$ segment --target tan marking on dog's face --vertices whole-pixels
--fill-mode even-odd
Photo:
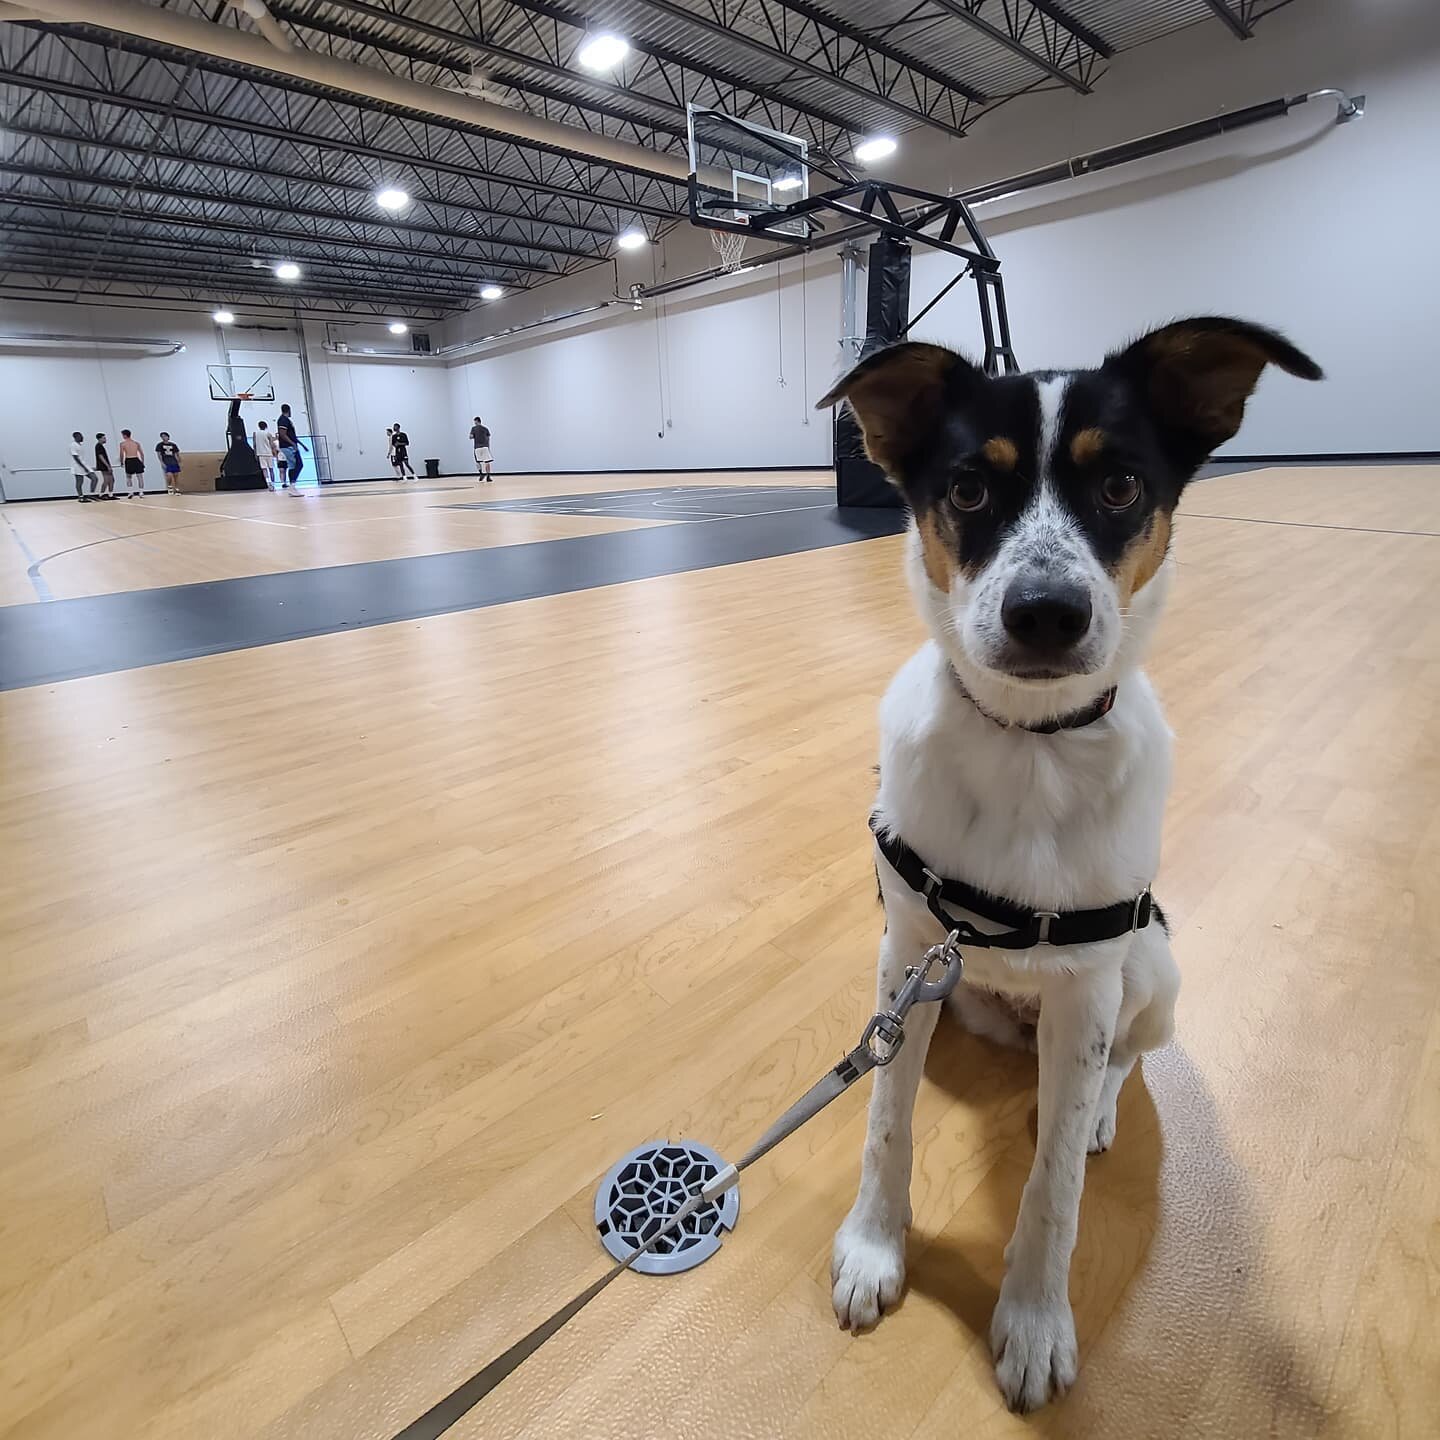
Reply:
[[[921,542],[923,563],[928,578],[935,587],[946,594],[950,592],[957,563],[956,555],[949,542],[942,532],[941,525],[935,513],[931,511],[916,517],[916,523]]]
[[[1089,465],[1101,457],[1107,442],[1107,437],[1103,431],[1097,428],[1091,427],[1080,430],[1074,435],[1070,443],[1070,452],[1072,460],[1078,465]]]
[[[1151,518],[1149,525],[1126,546],[1112,572],[1122,609],[1128,609],[1134,595],[1152,579],[1161,567],[1167,554],[1171,531],[1171,521],[1169,512],[1157,510]]]
[[[1018,449],[1014,442],[1007,437],[997,436],[986,441],[982,449],[982,453],[987,462],[998,471],[1013,472],[1018,464]]]

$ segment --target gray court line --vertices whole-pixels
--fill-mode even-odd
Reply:
[[[27,576],[40,602],[52,602],[54,598],[44,577],[40,575],[39,568],[42,561],[37,558],[7,515],[3,515],[10,533],[28,562]]]
[[[901,533],[907,521],[904,511],[801,508],[785,513],[765,513],[722,521],[665,524],[587,536],[298,571],[33,604],[0,606],[0,690],[20,688],[357,629],[806,552]]]

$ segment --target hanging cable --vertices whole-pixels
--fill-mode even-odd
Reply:
[[[802,314],[801,337],[802,387],[801,403],[802,426],[808,427],[810,423],[810,391],[808,381],[808,282],[806,260],[806,255],[803,251],[800,257],[801,279],[801,304]]]
[[[657,433],[657,438],[663,439],[667,429],[672,427],[672,420],[668,413],[668,334],[664,325],[667,308],[666,301],[662,300],[654,306],[657,371],[657,395],[660,427]],[[652,275],[658,283],[658,258],[652,249]]]
[[[777,264],[776,269],[777,335],[778,384],[782,389],[788,385],[784,373],[783,320],[782,267]]]

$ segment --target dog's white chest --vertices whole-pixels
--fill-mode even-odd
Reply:
[[[879,810],[883,819],[940,875],[964,880],[1005,899],[1055,911],[1106,905],[1139,892],[1153,880],[1159,857],[1161,823],[1169,773],[1169,737],[1155,697],[1142,674],[1125,678],[1110,715],[1083,729],[1044,735],[1002,727],[981,714],[957,687],[938,648],[928,643],[897,674],[882,705]]]

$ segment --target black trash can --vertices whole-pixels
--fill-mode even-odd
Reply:
[[[440,460],[437,458],[427,458],[424,463],[427,478],[438,478],[440,474]]]

